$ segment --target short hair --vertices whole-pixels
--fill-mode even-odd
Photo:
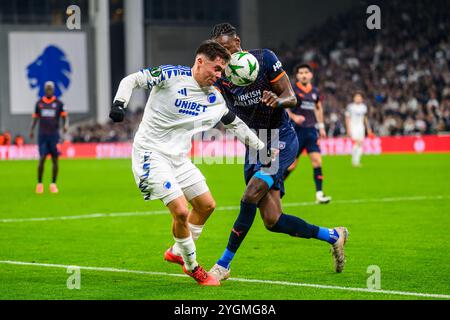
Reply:
[[[222,35],[226,35],[233,36],[237,35],[236,28],[232,25],[230,23],[226,22],[227,23],[223,23],[217,24],[215,25],[212,30],[211,37],[213,39],[220,37]]]
[[[310,72],[314,72],[313,71],[310,65],[309,65],[305,63],[299,63],[301,64],[297,64],[294,68],[294,72],[295,74],[297,73],[299,69],[305,68],[309,70]]]
[[[44,85],[44,88],[48,86],[52,87],[53,89],[55,86],[53,81],[46,81]]]
[[[207,40],[203,42],[202,42],[198,48],[196,52],[196,55],[201,54],[205,55],[209,60],[214,60],[218,57],[222,58],[226,63],[228,63],[231,57],[229,51],[217,42],[213,40]]]

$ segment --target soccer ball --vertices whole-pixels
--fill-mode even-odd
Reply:
[[[225,76],[234,84],[238,86],[247,86],[254,82],[258,75],[259,69],[259,65],[258,61],[255,56],[248,52],[242,51],[231,54],[231,58],[229,63],[225,69]]]

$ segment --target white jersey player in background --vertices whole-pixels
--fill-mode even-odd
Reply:
[[[348,105],[345,113],[346,119],[347,134],[351,138],[353,142],[352,153],[352,165],[356,167],[361,166],[361,158],[363,151],[363,143],[365,136],[365,129],[367,128],[368,135],[371,136],[372,132],[369,125],[367,115],[368,110],[367,106],[363,102],[363,97],[361,93],[356,93],[353,98],[353,102]]]
[[[172,232],[175,242],[174,246],[165,252],[164,258],[168,261],[183,265],[183,271],[202,285],[217,285],[221,283],[206,272],[197,262],[194,240],[198,239],[206,221],[215,208],[215,202],[201,172],[190,160],[191,139],[194,134],[210,129],[220,121],[236,135],[241,141],[258,150],[264,148],[264,143],[237,117],[227,109],[223,96],[212,86],[220,77],[230,58],[228,51],[215,41],[208,40],[202,43],[197,50],[194,67],[172,66],[163,66],[150,69],[145,69],[124,78],[119,85],[110,114],[115,123],[123,120],[126,108],[134,88],[146,88],[151,90],[139,128],[134,138],[132,154],[132,168],[136,183],[145,200],[161,199],[168,208],[173,218]],[[188,201],[193,206],[192,212],[188,208]]]

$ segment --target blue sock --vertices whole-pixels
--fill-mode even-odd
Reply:
[[[314,181],[315,181],[316,191],[322,191],[322,181],[323,183],[322,168],[320,167],[313,169]]]
[[[319,227],[319,231],[317,235],[317,238],[324,241],[328,242],[331,244],[333,244],[338,240],[339,236],[336,230],[334,229],[330,229],[322,227]]]
[[[232,260],[234,257],[235,253],[232,252],[227,249],[226,248],[222,256],[218,261],[217,264],[225,268],[229,269],[229,265],[230,265]]]
[[[288,234],[292,236],[306,238],[316,238],[319,231],[319,227],[312,225],[301,219],[295,216],[289,215],[282,213],[278,220],[276,224],[269,229],[270,231],[275,232]]]
[[[257,208],[256,204],[248,203],[241,201],[241,207],[240,212],[235,222],[230,234],[228,243],[227,247],[222,256],[216,263],[226,268],[228,268],[236,252],[240,246],[245,237],[247,233],[250,229],[256,215]]]

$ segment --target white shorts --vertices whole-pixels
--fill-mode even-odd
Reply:
[[[148,200],[161,199],[165,205],[184,194],[188,201],[208,191],[209,189],[206,183],[205,178],[198,168],[186,157],[172,157],[153,151],[145,151],[137,149],[133,147],[132,156],[132,170],[137,185],[140,190],[144,200]]]
[[[356,126],[351,128],[351,136],[352,140],[359,141],[363,141],[365,137],[365,128],[360,126]]]

